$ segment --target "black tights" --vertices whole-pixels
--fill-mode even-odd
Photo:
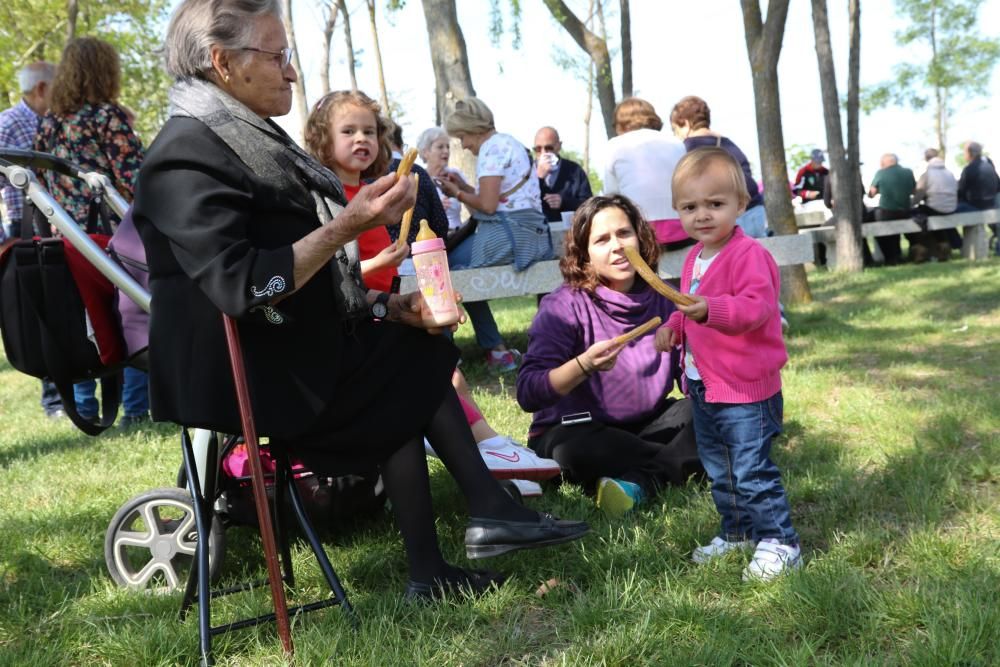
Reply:
[[[405,547],[409,564],[411,581],[426,582],[445,576],[452,569],[445,561],[440,551],[435,527],[426,457],[421,437],[416,437],[400,448],[381,465],[381,473]],[[527,521],[537,520],[537,514],[513,501],[490,474],[476,446],[456,393],[450,389],[424,430],[438,456],[458,484],[468,504],[472,517]]]

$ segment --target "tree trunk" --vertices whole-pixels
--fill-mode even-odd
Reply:
[[[847,104],[846,108],[847,120],[847,172],[852,180],[860,177],[859,117],[860,111],[860,0],[848,0],[849,20],[849,50]],[[863,248],[866,242],[861,235],[864,211],[864,204],[862,198],[853,193],[848,200],[850,220],[854,221],[859,247]]]
[[[620,0],[621,43],[622,65],[622,99],[633,96],[632,59],[632,48],[630,24],[630,0]]]
[[[333,36],[340,8],[340,6],[334,2],[327,2],[324,6],[326,14],[323,30],[323,42],[324,46],[321,55],[320,70],[321,68],[321,82],[322,92],[324,96],[331,92],[330,71],[330,55]]]
[[[380,92],[380,99],[383,112],[386,116],[390,115],[389,103],[388,98],[384,74],[383,63],[380,48],[378,32],[376,20],[376,13],[375,0],[366,0],[368,9],[371,30],[373,38],[379,82]]]
[[[852,219],[849,201],[858,197],[856,175],[849,171],[844,144],[838,95],[826,0],[812,0],[812,14],[826,133],[833,190],[833,206],[837,244],[836,268],[840,271],[855,272],[863,268],[861,248],[860,220]]]
[[[427,28],[436,88],[436,125],[443,125],[446,117],[453,111],[455,101],[476,95],[472,82],[465,40],[458,20],[455,0],[422,0]],[[475,182],[475,156],[462,148],[459,141],[452,137],[449,165],[460,170],[471,182]]]
[[[777,69],[789,0],[769,0],[766,24],[762,20],[758,0],[741,0],[749,60],[751,65],[759,146],[765,190],[765,206],[770,227],[778,234],[798,234],[790,197],[781,120]],[[788,303],[809,303],[812,299],[804,267],[798,266],[782,268],[782,298]]]
[[[944,92],[940,85],[934,85],[935,103],[935,121],[938,149],[943,157],[945,147],[947,109]],[[928,37],[932,51],[932,58],[929,67],[931,71],[938,67],[938,62],[937,17],[937,7],[932,5],[930,9],[930,33]]]
[[[346,0],[336,0],[344,20],[344,30],[348,64],[352,90],[358,91],[355,63],[355,53],[353,47],[352,34],[350,24],[350,16],[346,6]]]
[[[611,64],[606,40],[591,32],[570,9],[563,0],[542,0],[552,15],[582,49],[589,55],[595,66],[599,100],[608,138],[615,136],[613,117],[616,102]]]
[[[588,66],[587,93],[587,102],[583,119],[585,127],[583,154],[583,166],[585,173],[589,174],[590,162],[590,134],[593,106],[594,86],[595,74],[593,61],[589,61]],[[592,28],[594,15],[594,0],[589,0],[588,11],[588,28]]]
[[[292,64],[298,75],[296,81],[292,84],[294,105],[300,120],[300,126],[304,132],[308,117],[308,104],[305,86],[305,77],[301,67],[301,63],[295,37],[292,9],[293,0],[283,0],[283,9],[285,28],[290,47],[294,50]]]
[[[67,42],[75,38],[79,8],[78,0],[67,0],[67,29],[66,36]]]

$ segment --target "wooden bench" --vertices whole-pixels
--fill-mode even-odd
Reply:
[[[926,230],[931,231],[956,228],[961,228],[963,237],[962,257],[968,259],[986,259],[989,255],[987,225],[1000,223],[1000,209],[984,210],[927,217]],[[862,233],[865,238],[870,238],[923,231],[920,225],[912,219],[864,223],[862,227]],[[834,268],[836,261],[836,229],[831,225],[816,228],[800,230],[800,235],[810,235],[816,242],[826,245],[827,266]]]
[[[518,296],[549,293],[559,287],[564,281],[557,260],[549,260],[536,263],[523,272],[518,272],[510,265],[451,271],[453,287],[463,296],[464,301],[471,302]],[[779,266],[803,264],[814,261],[814,246],[811,237],[800,235],[788,235],[758,239],[772,254]],[[677,278],[680,274],[688,249],[662,253],[658,269],[659,275],[664,278]],[[401,292],[405,293],[417,290],[414,276],[403,277]]]

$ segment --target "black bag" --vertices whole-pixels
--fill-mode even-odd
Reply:
[[[32,238],[31,217],[26,215],[20,239],[0,257],[0,331],[8,360],[15,369],[41,379],[49,379],[56,387],[63,401],[63,409],[74,424],[88,435],[98,435],[112,425],[117,417],[121,388],[121,365],[110,367],[103,365],[96,346],[89,338],[84,303],[67,261],[63,238]],[[73,387],[76,382],[101,378],[102,420],[97,424],[84,419],[76,410]]]
[[[451,252],[467,238],[474,233],[478,225],[478,220],[471,216],[464,225],[448,232],[445,242],[445,247],[447,252]]]

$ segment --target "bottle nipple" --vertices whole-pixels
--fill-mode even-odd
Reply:
[[[438,238],[436,234],[430,228],[427,220],[422,218],[419,222],[419,230],[416,236],[416,241],[424,241]]]

